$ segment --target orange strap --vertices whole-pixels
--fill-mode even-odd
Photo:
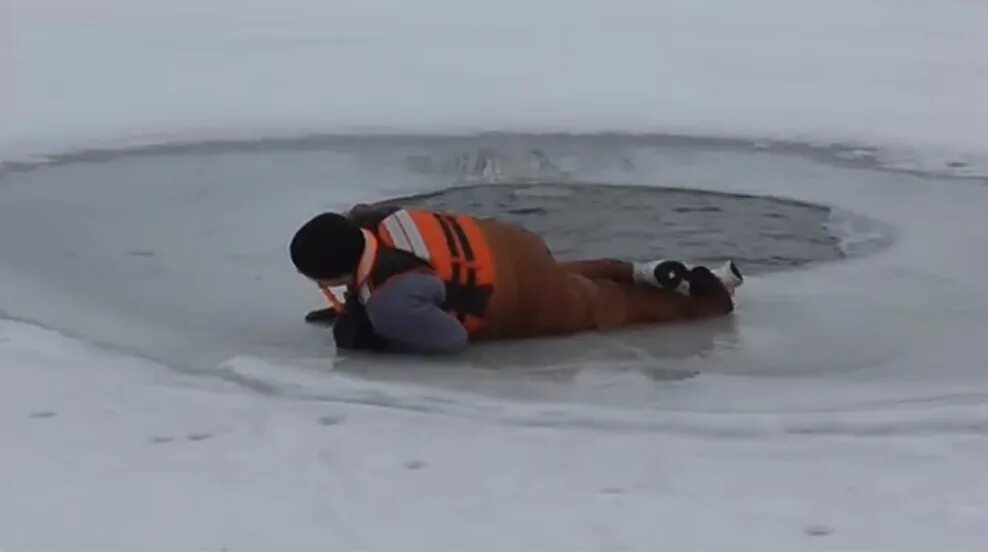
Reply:
[[[332,290],[327,287],[319,286],[324,296],[337,314],[341,314],[345,311],[345,307],[344,303],[339,300],[336,296]]]
[[[379,226],[376,236],[364,230],[366,247],[356,275],[357,284],[362,299],[366,302],[372,291],[368,279],[376,261],[379,240],[388,246],[409,252],[429,263],[446,286],[447,310],[458,319],[471,334],[485,327],[488,304],[494,288],[495,270],[494,257],[486,237],[474,218],[467,216],[416,210],[400,210],[385,218]]]
[[[370,231],[362,229],[365,243],[365,247],[360,259],[354,278],[354,284],[360,298],[365,302],[369,299],[372,289],[370,283],[370,276],[376,264],[379,246],[377,237]]]
[[[378,250],[378,241],[374,234],[366,230],[362,229],[365,240],[365,247],[360,259],[354,278],[354,283],[360,297],[366,301],[369,296],[371,291],[368,282],[369,277],[376,263],[376,259]],[[345,303],[339,300],[329,287],[319,286],[319,287],[330,306],[339,314],[345,313]]]
[[[431,256],[430,263],[437,274],[446,284],[447,305],[450,313],[457,317],[470,334],[484,328],[488,304],[494,288],[495,272],[495,260],[486,237],[473,217],[445,213],[411,210],[408,214],[427,245]]]

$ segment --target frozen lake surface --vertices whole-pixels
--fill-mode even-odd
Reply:
[[[227,377],[272,393],[280,385],[278,370],[237,374],[237,359],[262,359],[300,367],[314,374],[334,369],[364,378],[478,392],[504,398],[571,401],[668,409],[840,409],[852,404],[929,398],[940,385],[964,385],[968,394],[983,394],[981,366],[900,366],[894,361],[915,343],[958,332],[954,314],[973,311],[981,297],[965,297],[964,287],[945,285],[950,272],[895,256],[910,245],[909,234],[954,232],[942,223],[944,210],[972,208],[961,198],[986,194],[983,180],[898,172],[850,164],[840,157],[741,142],[632,137],[499,135],[495,137],[362,137],[259,143],[206,144],[76,156],[51,165],[10,172],[0,182],[0,240],[6,276],[4,306],[11,315],[126,350],[185,371]],[[296,226],[314,212],[398,197],[404,203],[504,217],[541,233],[561,258],[621,255],[633,258],[673,257],[712,262],[733,256],[749,274],[735,317],[696,324],[653,326],[564,338],[482,345],[454,358],[428,359],[336,354],[327,330],[302,323],[301,316],[321,299],[289,266],[285,246]],[[807,385],[807,378],[860,383],[859,392],[826,391],[693,396],[669,383],[702,375],[732,375],[731,385]],[[916,378],[930,381],[900,397],[895,389]],[[333,389],[315,389],[315,398],[348,400]]]

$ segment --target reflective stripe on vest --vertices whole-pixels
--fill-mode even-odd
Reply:
[[[411,253],[428,263],[446,285],[446,300],[445,309],[462,323],[470,334],[484,327],[488,304],[494,288],[494,259],[485,235],[473,217],[416,210],[399,210],[383,220],[379,226],[377,237],[385,245]],[[358,268],[357,279],[361,299],[366,302],[374,289],[369,278],[377,258],[378,240],[365,235],[367,245]]]

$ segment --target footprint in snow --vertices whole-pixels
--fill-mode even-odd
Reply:
[[[328,414],[330,415],[325,415],[319,418],[318,421],[320,425],[327,426],[336,425],[342,423],[345,419],[345,415],[341,414]]]
[[[817,524],[810,524],[805,527],[804,531],[807,535],[814,536],[826,536],[831,534],[834,532],[834,528],[825,525]]]
[[[196,441],[202,441],[213,437],[213,434],[209,433],[191,433],[186,436],[186,440],[195,442]],[[151,438],[151,442],[157,444],[162,444],[174,442],[176,438],[172,436],[156,436]]]

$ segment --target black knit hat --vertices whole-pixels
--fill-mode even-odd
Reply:
[[[360,229],[338,213],[321,213],[306,223],[297,231],[290,244],[290,254],[293,263],[300,273],[314,279],[332,279],[352,273],[357,269],[365,244],[365,239]]]

